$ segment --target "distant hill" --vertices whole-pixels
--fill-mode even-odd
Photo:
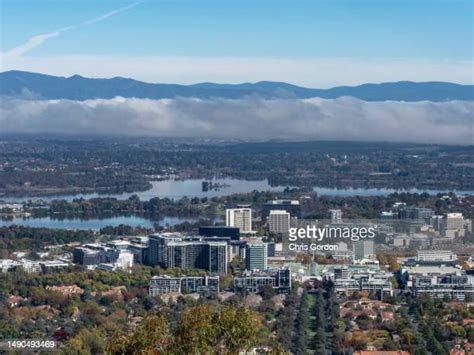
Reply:
[[[228,84],[203,83],[192,85],[162,84],[155,84],[119,77],[108,79],[99,79],[87,78],[77,75],[68,78],[21,71],[8,71],[0,73],[0,95],[19,96],[29,95],[44,99],[61,99],[82,100],[100,98],[108,99],[118,96],[156,99],[182,97],[211,98],[209,97],[238,98],[251,95],[256,95],[268,98],[305,98],[316,97],[330,99],[345,96],[349,96],[367,101],[383,101],[387,100],[402,101],[421,101],[474,100],[474,85],[465,85],[443,82],[423,82],[419,83],[406,81],[376,84],[365,84],[357,86],[344,86],[327,89],[315,89],[302,87],[281,82],[273,82],[265,81],[254,83]]]

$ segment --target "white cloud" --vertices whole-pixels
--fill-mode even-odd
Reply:
[[[252,82],[264,80],[282,81],[310,87],[329,87],[341,85],[356,85],[369,82],[384,82],[405,80],[420,81],[446,81],[470,84],[474,82],[473,71],[474,61],[437,60],[383,59],[362,60],[347,58],[331,58],[297,59],[287,58],[201,57],[149,56],[119,56],[69,55],[67,56],[39,57],[24,57],[9,63],[4,63],[2,70],[21,70],[45,73],[53,75],[68,76],[77,74],[89,77],[111,77],[118,76],[129,77],[149,82],[175,83],[188,84],[200,82],[240,83],[248,81]]]
[[[23,55],[29,52],[33,49],[40,46],[45,42],[50,39],[58,36],[64,32],[76,27],[74,26],[69,26],[47,33],[33,36],[24,43],[4,53],[0,53],[0,62],[2,62],[2,66],[4,65],[8,66],[9,65],[15,64],[17,60],[21,59]],[[102,15],[96,18],[83,22],[82,25],[88,25],[96,23],[104,20],[119,13],[127,10],[137,6],[141,2],[135,2],[128,5],[109,12]]]
[[[141,3],[139,2],[135,2],[133,3],[128,5],[109,12],[98,17],[84,22],[83,25],[88,25],[96,23],[104,20],[121,12],[125,11],[134,7]]]
[[[60,29],[47,33],[33,36],[24,43],[2,54],[1,58],[3,62],[8,63],[13,63],[22,56],[33,49],[41,45],[45,42],[50,39],[58,36],[62,33],[72,28],[73,27],[66,27],[61,29]]]
[[[474,102],[454,101],[438,103],[428,102],[405,103],[401,102],[367,102],[351,98],[328,100],[316,98],[304,100],[265,99],[252,97],[237,100],[227,99],[203,99],[185,98],[156,100],[127,98],[103,99],[82,101],[58,100],[25,100],[3,97],[0,103],[0,133],[54,133],[61,134],[148,135],[160,137],[208,137],[230,139],[236,138],[257,140],[276,139],[303,140],[346,140],[462,144],[474,144],[473,118],[474,114]]]

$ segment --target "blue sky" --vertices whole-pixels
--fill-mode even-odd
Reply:
[[[326,86],[374,81],[413,80],[443,80],[461,82],[473,82],[473,0],[467,0],[259,0],[146,0],[87,26],[82,23],[134,3],[134,1],[88,0],[1,0],[1,53],[8,53],[37,35],[50,33],[69,26],[74,27],[55,35],[21,54],[2,59],[2,70],[13,69],[40,71],[60,75],[116,76],[123,75],[149,81],[187,82],[206,81],[235,82],[265,80],[281,80],[315,86]]]

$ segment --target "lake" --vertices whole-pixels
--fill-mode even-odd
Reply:
[[[254,190],[261,191],[282,191],[286,188],[283,186],[271,186],[267,180],[248,180],[225,178],[220,179],[213,179],[211,183],[222,185],[220,188],[203,191],[202,186],[203,179],[168,180],[156,181],[151,182],[152,186],[149,190],[131,193],[111,194],[101,194],[95,193],[64,195],[52,195],[41,197],[4,197],[0,196],[0,200],[8,202],[23,202],[32,199],[41,199],[45,201],[50,201],[56,199],[62,199],[70,201],[74,199],[81,198],[87,199],[101,197],[109,197],[116,198],[120,200],[128,199],[131,195],[136,195],[142,200],[148,200],[155,197],[163,198],[178,199],[185,197],[191,198],[196,197],[200,198],[205,197],[211,198],[214,197],[226,196],[237,193],[247,193]],[[427,193],[433,195],[442,192],[448,192],[450,191],[423,189],[418,189],[362,188],[335,188],[315,187],[313,190],[322,196],[384,196],[394,192]],[[474,191],[452,191],[459,194],[473,194]]]
[[[154,197],[176,199],[187,197],[191,198],[196,197],[206,197],[210,198],[215,197],[225,196],[237,193],[247,193],[254,190],[263,191],[282,191],[286,188],[281,186],[275,187],[270,186],[267,180],[247,180],[224,178],[222,179],[213,179],[211,183],[222,185],[222,187],[206,191],[203,191],[202,186],[203,179],[168,180],[152,181],[152,187],[148,190],[140,192],[115,194],[101,194],[95,193],[64,195],[52,195],[37,197],[4,197],[0,196],[0,200],[8,202],[23,202],[32,199],[41,199],[45,201],[50,201],[56,199],[61,199],[70,201],[74,199],[81,198],[87,199],[101,197],[113,197],[121,200],[128,199],[131,195],[136,195],[142,200],[149,200]]]
[[[27,227],[42,228],[67,229],[77,229],[88,230],[86,229],[98,230],[107,226],[112,226],[127,225],[135,227],[139,226],[147,228],[153,228],[154,223],[158,223],[161,226],[173,226],[181,223],[188,222],[193,223],[199,220],[194,218],[172,217],[165,217],[157,221],[154,221],[140,217],[132,216],[119,216],[100,219],[81,219],[77,218],[67,219],[53,219],[49,217],[37,218],[30,218],[16,217],[12,219],[0,219],[0,226],[18,225]]]

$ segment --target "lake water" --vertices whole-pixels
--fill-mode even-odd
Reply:
[[[120,216],[101,219],[81,219],[77,218],[71,219],[53,219],[49,217],[37,218],[26,218],[18,217],[6,220],[4,219],[0,219],[0,226],[18,225],[37,228],[71,229],[79,229],[86,230],[90,229],[94,230],[98,230],[107,226],[112,226],[127,225],[135,227],[139,226],[147,228],[153,228],[154,223],[158,223],[161,226],[173,226],[181,223],[188,222],[192,223],[197,221],[199,219],[176,217],[165,217],[162,219],[157,221],[153,221],[141,217],[131,216]]]
[[[56,199],[62,199],[70,201],[77,198],[82,198],[87,199],[99,197],[113,197],[121,200],[128,199],[131,195],[136,195],[142,200],[149,200],[155,197],[175,199],[179,199],[185,197],[193,198],[194,197],[206,197],[210,198],[215,197],[225,196],[237,193],[247,193],[254,190],[263,191],[283,191],[285,187],[271,187],[267,180],[245,180],[225,178],[223,179],[213,179],[212,183],[222,184],[224,186],[214,190],[202,191],[202,185],[203,179],[170,180],[152,181],[152,188],[146,191],[130,193],[112,194],[100,194],[94,193],[67,195],[54,195],[38,197],[4,197],[0,196],[0,200],[8,202],[23,202],[32,199],[41,199],[45,201],[50,201]]]
[[[175,199],[179,199],[183,197],[187,197],[191,198],[196,197],[206,197],[210,198],[215,197],[225,196],[237,193],[247,193],[254,190],[263,191],[282,191],[286,188],[282,186],[273,187],[269,184],[267,180],[246,180],[225,178],[223,179],[215,179],[211,182],[225,185],[215,190],[203,191],[202,186],[203,179],[170,180],[156,181],[151,182],[152,188],[146,191],[132,193],[110,194],[99,194],[95,193],[66,195],[53,195],[41,197],[4,197],[0,196],[0,200],[8,202],[23,202],[28,200],[41,198],[42,200],[49,201],[56,199],[62,199],[70,201],[77,198],[82,198],[87,199],[101,197],[113,197],[121,200],[128,199],[131,195],[136,195],[142,200],[148,200],[155,197]],[[320,196],[384,196],[396,192],[424,193],[434,194],[450,191],[422,189],[358,188],[345,188],[341,189],[333,188],[315,187],[314,189]],[[461,194],[474,194],[474,191],[452,191]]]

